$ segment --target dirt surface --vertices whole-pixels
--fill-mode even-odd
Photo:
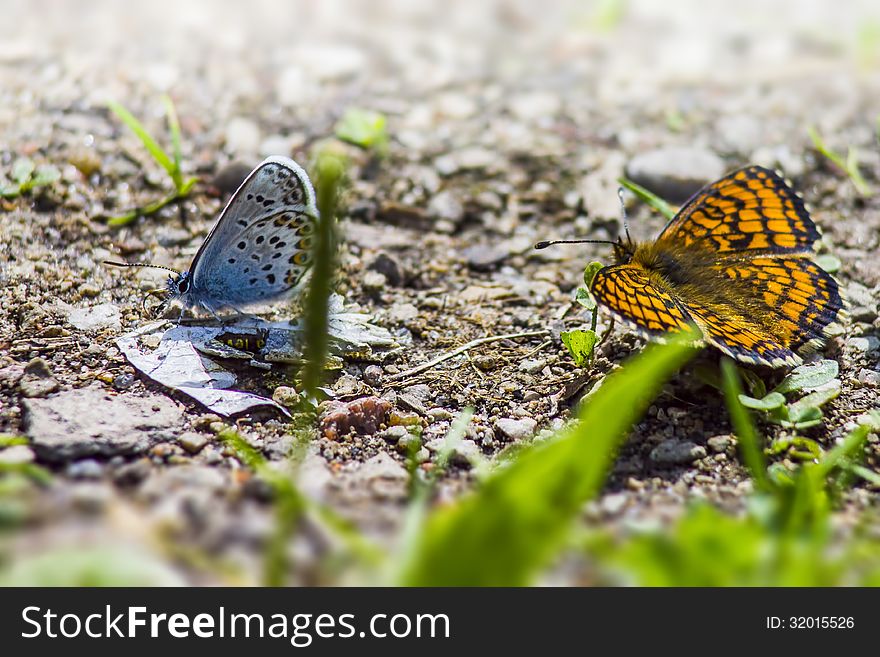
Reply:
[[[644,342],[616,325],[590,367],[576,368],[559,338],[560,331],[587,326],[588,314],[571,301],[589,260],[611,261],[610,247],[588,245],[533,251],[536,240],[577,236],[614,240],[621,230],[616,179],[626,171],[675,197],[745,163],[780,168],[807,202],[824,235],[822,248],[843,263],[836,275],[850,300],[850,319],[820,355],[839,361],[843,390],[808,436],[830,448],[865,410],[877,407],[880,201],[864,194],[814,149],[806,128],[813,124],[836,152],[855,147],[867,183],[880,186],[877,125],[880,47],[865,26],[880,24],[875,4],[783,3],[768,16],[766,2],[738,2],[736,11],[701,2],[661,3],[553,3],[536,13],[534,2],[442,2],[442,16],[417,3],[154,2],[149,4],[6,2],[0,36],[0,172],[22,155],[59,167],[62,179],[43,193],[0,201],[0,432],[28,436],[31,444],[0,451],[0,461],[33,460],[54,472],[52,484],[30,486],[15,496],[15,528],[0,537],[7,562],[69,545],[133,545],[172,561],[182,582],[258,582],[262,548],[274,529],[265,491],[214,434],[230,422],[281,468],[293,442],[284,418],[265,415],[225,421],[135,375],[113,340],[149,320],[142,307],[145,291],[164,282],[158,270],[118,271],[99,264],[109,256],[185,269],[241,175],[267,155],[283,154],[305,164],[348,107],[385,113],[391,142],[384,157],[347,145],[352,164],[343,220],[339,293],[395,335],[403,348],[346,363],[328,384],[342,402],[373,394],[390,402],[397,421],[421,424],[424,469],[455,415],[469,405],[476,411],[465,442],[439,492],[444,500],[476,484],[474,463],[563,424],[577,400]],[[717,363],[717,352],[707,351],[669,383],[634,431],[601,498],[584,509],[588,520],[618,523],[667,520],[697,497],[735,508],[751,485],[739,462],[722,398],[694,375],[694,365]],[[314,440],[299,471],[300,487],[381,542],[392,543],[407,499],[407,431],[393,427]],[[161,93],[171,94],[181,119],[184,169],[202,178],[189,200],[123,228],[110,228],[102,218],[161,197],[169,183],[138,142],[105,108],[109,97],[120,101],[164,139]],[[328,538],[315,528],[295,535],[293,583],[327,582]],[[408,378],[394,376],[479,337],[543,331],[540,335],[491,342]],[[662,217],[633,202],[629,228],[637,239],[651,239],[663,227]],[[249,390],[272,397],[284,371],[249,375]],[[877,492],[863,486],[849,493],[847,511],[873,503]],[[873,436],[867,465],[877,469],[880,452]],[[770,384],[784,373],[754,370]]]

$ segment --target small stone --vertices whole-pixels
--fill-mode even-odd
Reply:
[[[287,386],[278,386],[274,391],[272,397],[273,401],[289,408],[292,408],[298,405],[301,399],[300,395],[294,388]]]
[[[398,324],[402,324],[413,321],[419,317],[419,310],[415,305],[408,303],[399,303],[394,305],[389,309],[388,318],[391,323]]]
[[[360,388],[360,382],[354,375],[345,374],[340,376],[334,386],[334,391],[338,397],[343,397],[356,395]]]
[[[627,177],[658,195],[672,202],[682,202],[707,183],[721,177],[727,168],[723,160],[711,151],[694,147],[664,147],[637,155],[629,163],[626,168]]]
[[[384,424],[392,407],[389,401],[373,396],[368,396],[347,402],[333,401],[325,402],[323,412],[320,419],[320,430],[323,436],[331,440],[338,440],[352,431],[362,435],[374,435],[378,430],[380,425]]]
[[[404,482],[408,480],[409,476],[406,470],[386,452],[382,451],[362,464],[356,472],[356,477],[361,480],[385,479],[393,481]]]
[[[689,441],[684,441],[666,440],[653,449],[649,455],[650,459],[656,463],[668,465],[686,464],[705,457],[707,454],[705,447],[693,443]]]
[[[858,373],[856,379],[863,385],[873,387],[880,385],[880,373],[879,371],[863,368]]]
[[[29,463],[34,461],[35,455],[32,449],[28,446],[23,444],[9,446],[0,451],[0,463],[12,465],[15,464]]]
[[[466,248],[462,253],[469,267],[476,271],[490,271],[505,260],[510,256],[509,250],[497,245],[487,245],[479,244]]]
[[[361,283],[365,291],[373,293],[380,292],[386,289],[388,282],[384,274],[374,271],[367,270],[361,277]]]
[[[487,354],[479,354],[473,357],[472,356],[472,361],[477,368],[483,371],[488,371],[493,369],[497,366],[498,362],[494,355]]]
[[[517,118],[524,121],[551,120],[558,114],[561,108],[561,100],[558,94],[536,91],[537,92],[522,93],[515,96],[509,101],[510,112]]]
[[[599,502],[599,505],[602,511],[609,515],[617,515],[624,509],[628,501],[628,496],[624,493],[613,493],[605,495]]]
[[[24,368],[23,375],[19,383],[19,388],[23,396],[29,398],[40,398],[45,397],[59,389],[60,385],[58,381],[53,377],[51,369],[46,361],[41,358],[35,358],[28,363]]]
[[[397,443],[402,438],[410,435],[406,427],[401,425],[397,425],[389,427],[389,428],[378,433],[377,436],[385,440],[390,443]]]
[[[197,430],[203,430],[208,429],[211,424],[215,422],[220,422],[221,420],[220,416],[212,413],[208,413],[198,416],[193,422],[193,427]]]
[[[235,117],[230,120],[226,128],[224,138],[226,151],[231,153],[248,155],[255,154],[258,150],[261,139],[260,129],[256,123],[249,119],[241,117]]]
[[[417,426],[421,424],[421,418],[419,413],[413,412],[404,412],[397,410],[393,410],[389,413],[388,422],[389,426]]]
[[[846,339],[846,345],[854,351],[861,353],[867,353],[877,351],[880,347],[880,339],[873,335],[869,335],[867,336],[853,337]]]
[[[41,459],[57,462],[92,456],[109,456],[144,452],[157,442],[173,439],[183,421],[183,412],[174,402],[158,395],[139,397],[129,395],[111,396],[98,388],[91,387],[62,392],[49,399],[27,399],[23,401],[25,429],[32,442],[32,447]]]
[[[384,373],[381,367],[377,365],[369,365],[364,369],[363,378],[368,385],[375,387],[381,385]]]
[[[448,221],[454,224],[460,223],[464,216],[464,207],[457,197],[451,191],[442,191],[431,198],[427,209],[430,216],[435,219]]]
[[[196,454],[202,450],[208,442],[208,438],[205,434],[196,432],[183,432],[178,438],[178,442],[182,448],[191,454]]]
[[[218,434],[230,428],[229,425],[222,421],[214,421],[216,422],[211,422],[208,426],[209,431],[215,434]]]
[[[518,369],[523,372],[530,374],[536,374],[542,370],[547,364],[546,359],[525,359],[520,364]]]
[[[431,422],[438,422],[451,419],[453,416],[453,414],[447,410],[443,408],[438,407],[427,410],[426,414]]]
[[[136,461],[120,466],[113,474],[113,479],[115,483],[121,486],[130,486],[138,484],[144,480],[149,474],[152,468],[151,461],[147,458],[141,458]]]
[[[531,437],[534,433],[538,423],[534,419],[528,418],[515,419],[511,418],[502,418],[495,421],[494,425],[495,435],[499,440],[518,441],[522,441]]]
[[[382,274],[391,286],[397,287],[402,284],[404,279],[402,269],[397,260],[385,253],[379,253],[367,267],[370,270]]]
[[[127,373],[122,373],[112,379],[112,387],[119,391],[125,390],[131,387],[136,382],[136,378],[133,374]]]
[[[79,286],[78,290],[81,296],[91,298],[98,296],[102,290],[100,288],[94,285],[90,284],[84,284]]]
[[[253,167],[240,161],[232,161],[220,169],[211,181],[213,186],[217,188],[222,194],[227,195],[231,194],[237,190],[244,180],[250,173]]]
[[[716,436],[712,436],[708,438],[707,443],[709,447],[713,452],[720,453],[726,452],[728,448],[732,445],[732,438],[728,435],[720,435]]]
[[[106,303],[86,308],[72,308],[68,314],[68,322],[76,328],[82,331],[95,331],[106,328],[121,329],[121,320],[118,307],[114,304],[110,303]]]
[[[84,459],[69,464],[65,470],[65,474],[72,479],[85,479],[89,480],[100,479],[103,475],[104,468],[101,463],[93,459]]]

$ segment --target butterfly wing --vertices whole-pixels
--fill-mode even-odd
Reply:
[[[722,260],[715,267],[731,284],[749,290],[747,309],[753,324],[756,320],[762,320],[782,342],[797,351],[805,347],[816,347],[827,337],[829,324],[837,320],[843,309],[844,304],[837,281],[814,262],[804,257],[779,256],[775,257],[754,257],[737,262],[731,259]]]
[[[718,181],[706,186],[689,199],[662,232],[657,241],[693,248],[704,248],[717,253],[749,252],[756,254],[789,254],[809,251],[820,235],[802,201],[780,176],[768,169],[758,166],[750,166],[733,172]]]
[[[634,324],[651,335],[657,336],[670,332],[677,332],[688,329],[694,322],[684,306],[661,280],[656,280],[642,267],[636,264],[621,264],[605,267],[596,273],[589,290],[597,302],[610,310],[617,317]]]
[[[193,285],[191,297],[197,303],[201,301],[212,307],[253,303],[278,297],[297,285],[309,267],[311,242],[318,216],[314,190],[306,172],[293,160],[283,157],[269,157],[253,170],[233,195],[195,257],[191,268]]]

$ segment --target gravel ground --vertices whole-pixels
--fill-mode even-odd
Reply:
[[[182,582],[257,582],[262,548],[273,529],[266,491],[214,436],[229,423],[137,376],[113,343],[118,336],[147,322],[142,296],[166,277],[160,270],[110,270],[99,263],[110,256],[186,268],[241,174],[269,154],[287,154],[303,164],[348,107],[384,112],[391,141],[383,158],[345,145],[353,165],[342,221],[340,293],[396,336],[403,348],[346,363],[329,384],[341,402],[377,395],[391,407],[390,427],[322,436],[310,445],[299,476],[300,486],[379,541],[392,541],[407,497],[407,422],[423,426],[422,468],[430,468],[436,446],[461,408],[474,407],[474,420],[439,493],[443,500],[475,485],[474,462],[561,425],[579,398],[644,342],[618,324],[590,368],[575,368],[558,333],[586,325],[589,317],[571,302],[586,262],[612,257],[602,245],[567,246],[535,252],[536,240],[582,236],[614,240],[620,231],[616,179],[625,172],[675,200],[730,169],[752,162],[781,169],[810,204],[826,250],[841,260],[838,277],[850,300],[850,321],[823,353],[839,362],[843,391],[809,435],[827,448],[843,435],[857,415],[878,405],[878,318],[880,201],[863,194],[812,147],[806,126],[813,125],[839,153],[855,147],[867,183],[880,186],[880,154],[877,147],[880,46],[872,35],[880,21],[874,2],[852,2],[844,13],[833,3],[738,3],[734,15],[725,3],[621,3],[551,3],[536,15],[534,2],[445,2],[440,16],[425,3],[155,2],[149,4],[6,2],[0,36],[0,173],[22,155],[60,168],[61,180],[42,194],[0,201],[0,432],[27,435],[31,444],[0,450],[0,461],[36,461],[56,474],[51,485],[27,487],[15,498],[16,530],[0,534],[0,548],[11,559],[71,545],[133,545],[175,561]],[[584,511],[588,520],[617,524],[674,518],[689,500],[703,497],[735,510],[751,485],[738,460],[722,400],[694,376],[694,365],[717,363],[717,354],[707,351],[669,383],[632,434],[601,497]],[[157,135],[163,135],[161,93],[171,94],[181,119],[185,170],[202,178],[190,200],[120,229],[108,227],[102,218],[161,197],[166,180],[137,141],[105,108],[109,97],[121,101]],[[234,420],[248,440],[281,468],[293,442],[281,417],[262,415]],[[321,561],[330,540],[318,527],[306,527],[289,546],[297,564],[291,583],[329,582]],[[492,342],[411,377],[394,376],[479,337],[547,332]],[[662,217],[634,203],[629,226],[635,238],[650,239],[663,227]],[[283,371],[249,375],[248,389],[271,397],[285,381]],[[845,513],[874,503],[877,492],[864,486],[849,493]],[[876,469],[880,451],[873,435],[867,463]],[[782,374],[760,370],[769,383]]]

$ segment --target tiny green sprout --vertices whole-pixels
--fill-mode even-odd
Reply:
[[[633,193],[644,202],[662,214],[668,219],[672,219],[676,213],[673,207],[660,197],[634,182],[624,177],[617,179],[622,186]]]
[[[862,175],[858,163],[858,150],[854,147],[849,147],[846,158],[829,148],[819,133],[813,126],[808,126],[808,133],[816,150],[832,162],[847,175],[859,193],[863,196],[869,196],[871,193],[871,188]]]
[[[388,140],[385,115],[374,111],[357,108],[349,108],[335,126],[335,134],[337,138],[365,149],[372,149],[381,155],[387,150]]]
[[[595,331],[591,330],[575,330],[568,332],[561,332],[560,338],[569,351],[573,359],[576,366],[580,367],[591,359],[598,337]]]
[[[834,273],[838,271],[842,265],[840,259],[831,254],[823,254],[816,256],[814,260],[817,265],[829,273]]]
[[[12,183],[4,185],[0,181],[0,198],[14,198],[27,193],[35,189],[48,186],[60,179],[60,171],[52,165],[36,165],[30,158],[20,157],[13,164],[11,172]]]
[[[763,397],[758,399],[742,394],[738,396],[740,403],[747,408],[755,410],[770,411],[778,408],[784,405],[786,401],[785,397],[781,393],[775,392],[771,392]]]
[[[163,198],[109,219],[107,225],[120,226],[129,224],[140,216],[148,216],[154,214],[164,207],[187,197],[192,188],[198,181],[197,177],[184,178],[181,165],[181,140],[180,127],[175,108],[170,98],[166,95],[162,98],[172,143],[172,155],[167,154],[139,120],[135,117],[122,105],[114,101],[108,102],[108,107],[140,140],[144,147],[169,176],[174,186],[174,190]]]
[[[775,391],[782,393],[814,389],[824,385],[838,377],[839,367],[837,361],[826,359],[813,364],[799,366],[793,370],[776,386]]]

